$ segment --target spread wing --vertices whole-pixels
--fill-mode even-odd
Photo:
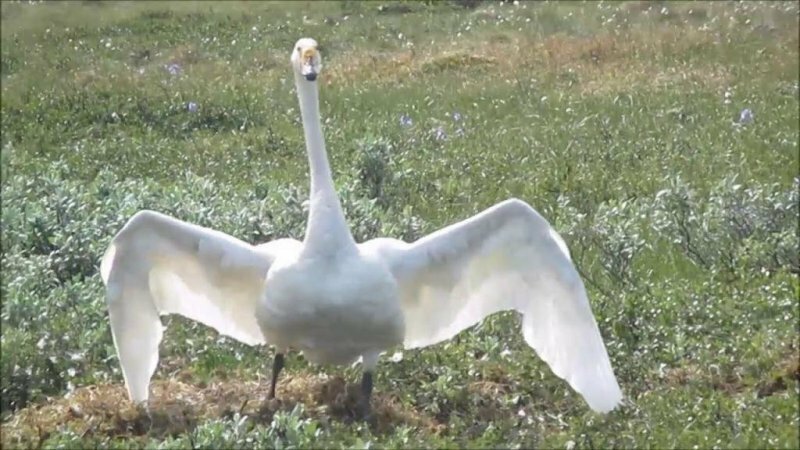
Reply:
[[[178,314],[214,328],[220,333],[250,345],[265,343],[255,317],[255,310],[269,267],[279,251],[283,251],[297,241],[280,240],[260,247],[252,246],[223,233],[191,224],[151,211],[141,211],[131,218],[113,240],[101,261],[101,276],[104,281],[113,337],[130,397],[135,402],[147,401],[149,382],[158,362],[158,346],[162,337],[162,325],[159,315]]]
[[[405,344],[407,348],[427,346],[450,338],[493,313],[504,310],[515,310],[522,314],[522,329],[525,340],[549,365],[556,375],[566,380],[595,410],[605,412],[614,408],[622,397],[582,282],[572,262],[566,244],[545,219],[524,202],[513,199],[496,205],[469,219],[442,229],[411,244],[394,241],[384,242],[379,251],[398,282],[406,326]]]

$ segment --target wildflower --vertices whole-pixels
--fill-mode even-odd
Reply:
[[[410,116],[403,114],[400,118],[400,124],[405,127],[409,127],[413,125],[413,121]]]
[[[440,126],[433,130],[434,134],[434,139],[438,141],[443,141],[447,139],[447,137],[446,133],[443,128],[443,127]]]
[[[724,94],[724,99],[723,103],[725,104],[729,104],[733,101],[731,100],[732,94],[730,90],[726,90]]]
[[[453,121],[458,122],[462,120],[462,115],[458,112],[453,112],[452,117]]]
[[[188,111],[192,113],[196,113],[197,112],[199,108],[197,103],[191,101],[187,103],[186,107]]]
[[[171,63],[169,64],[164,66],[167,71],[172,75],[176,75],[180,74],[181,68],[180,64],[175,63]]]
[[[754,120],[754,116],[752,112],[749,108],[744,108],[740,113],[738,123],[743,125],[746,124],[752,123]]]

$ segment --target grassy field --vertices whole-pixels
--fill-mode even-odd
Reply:
[[[798,305],[799,127],[798,2],[626,2],[551,3],[353,2],[2,3],[2,447],[319,447],[800,448]],[[597,415],[522,342],[515,314],[499,314],[448,342],[422,350],[389,352],[378,367],[374,400],[378,421],[371,427],[352,419],[359,368],[317,367],[292,354],[278,389],[279,401],[265,403],[272,349],[246,347],[179,317],[170,317],[153,386],[151,421],[128,403],[110,333],[98,265],[109,240],[138,209],[150,208],[257,243],[284,236],[303,237],[308,179],[302,132],[288,59],[294,41],[305,35],[319,40],[325,64],[321,78],[323,123],[338,189],[358,241],[381,235],[414,239],[512,196],[525,200],[547,217],[567,242],[582,273],[626,403],[606,416]]]

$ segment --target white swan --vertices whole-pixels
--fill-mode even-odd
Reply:
[[[385,237],[357,245],[349,231],[332,179],[321,129],[316,79],[322,64],[315,40],[301,38],[293,48],[291,59],[301,110],[311,174],[310,211],[304,242],[283,239],[254,247],[225,234],[150,211],[140,211],[117,233],[101,262],[101,276],[107,287],[107,300],[113,336],[130,398],[137,403],[147,401],[150,379],[155,370],[162,333],[161,314],[179,314],[209,326],[248,345],[269,344],[276,346],[270,397],[274,397],[278,374],[283,366],[283,355],[289,348],[303,351],[308,360],[318,363],[348,364],[362,357],[365,414],[369,410],[372,376],[381,351],[402,343],[407,349],[431,345],[448,339],[491,314],[505,309],[521,312],[524,339],[554,371],[584,397],[591,408],[604,413],[613,409],[622,397],[582,283],[562,239],[536,211],[520,200],[510,199],[410,244]]]

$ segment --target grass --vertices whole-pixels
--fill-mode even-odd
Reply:
[[[791,2],[478,3],[470,8],[454,2],[174,2],[71,2],[1,3],[2,16],[2,356],[2,448],[53,447],[508,447],[797,448],[800,444],[798,308],[800,165],[798,142],[798,4]],[[154,378],[152,419],[128,404],[108,324],[97,265],[110,239],[137,210],[149,207],[256,243],[283,236],[303,237],[308,176],[298,109],[287,62],[292,43],[303,35],[321,42],[325,68],[320,82],[325,131],[338,189],[358,240],[385,234],[411,240],[515,195],[543,213],[564,236],[585,279],[596,316],[626,398],[626,405],[606,416],[596,415],[523,344],[514,314],[501,313],[444,344],[402,353],[402,361],[381,361],[376,382],[377,425],[369,427],[352,419],[357,368],[317,367],[292,354],[275,402],[264,402],[271,349],[245,347],[179,317],[168,317],[161,362]],[[752,123],[738,123],[745,107],[755,114]]]

